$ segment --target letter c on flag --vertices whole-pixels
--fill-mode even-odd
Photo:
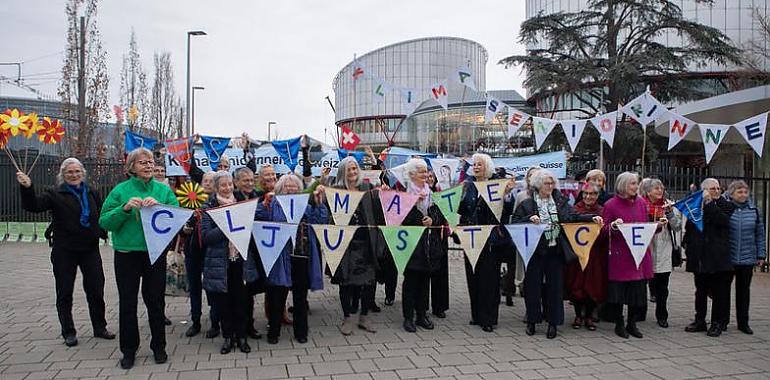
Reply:
[[[576,229],[574,238],[576,243],[581,246],[586,246],[589,242],[585,240],[581,240],[580,238],[580,234],[589,231],[589,228],[585,226],[582,226]]]
[[[151,219],[151,225],[154,231],[159,234],[164,234],[169,232],[171,228],[172,227],[167,227],[163,229],[159,228],[156,223],[158,216],[162,214],[167,216],[169,218],[173,218],[173,214],[168,210],[159,210],[155,212],[154,212]]]

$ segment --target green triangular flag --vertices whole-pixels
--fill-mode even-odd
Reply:
[[[422,226],[379,226],[382,232],[398,271],[402,274],[410,258],[426,227]]]
[[[432,196],[433,201],[439,208],[451,227],[456,227],[459,222],[459,214],[457,213],[461,199],[463,189],[462,184],[438,193],[433,193]]]

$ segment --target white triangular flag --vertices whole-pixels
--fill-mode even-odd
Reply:
[[[650,122],[652,122],[667,112],[667,108],[660,103],[657,99],[653,97],[649,91],[646,92],[634,99],[628,102],[625,106],[621,107],[620,111],[638,122],[644,130]]]
[[[658,225],[657,223],[626,223],[618,225],[618,228],[622,234],[631,253],[638,270],[644,258],[648,247],[654,235]]]
[[[530,115],[509,106],[508,108],[507,127],[508,125],[507,134],[507,138],[513,137],[515,134],[526,122],[529,119]]]
[[[538,245],[541,236],[548,226],[547,224],[538,224],[529,223],[525,224],[517,224],[505,225],[505,226],[523,261],[526,268],[534,252]]]
[[[614,141],[615,134],[616,130],[617,120],[617,115],[618,111],[615,111],[608,113],[596,116],[596,117],[589,119],[592,124],[597,130],[600,134],[602,139],[607,142],[610,147],[612,148]]]
[[[418,96],[418,92],[413,88],[400,88],[399,91],[400,98],[401,100],[402,110],[407,118],[418,108],[423,99]]]
[[[430,91],[431,99],[435,100],[440,106],[446,110],[448,110],[448,84],[446,79],[445,79],[434,84]]]
[[[538,117],[532,116],[532,127],[535,139],[536,149],[540,148],[548,136],[559,122],[558,120]]]
[[[380,103],[384,101],[388,92],[390,91],[390,85],[383,80],[376,78],[372,83],[372,91],[371,96],[372,100],[376,103]]]
[[[299,194],[276,195],[275,197],[280,205],[288,223],[299,224],[307,208],[310,193],[301,193]]]
[[[668,150],[670,150],[683,140],[691,130],[693,130],[696,124],[692,121],[676,113],[668,111],[669,129]]]
[[[473,182],[480,197],[486,202],[490,209],[500,222],[504,205],[505,186],[509,179],[496,179],[498,180],[480,181]]]
[[[561,125],[570,146],[572,152],[574,153],[586,126],[587,120],[569,120],[565,121],[561,121]]]
[[[748,118],[733,125],[752,148],[758,156],[762,156],[768,117],[768,113],[766,111],[765,113]]]
[[[227,237],[233,244],[241,255],[244,260],[248,258],[248,250],[255,213],[258,201],[255,199],[230,205],[224,207],[206,210],[206,212]]]
[[[350,219],[355,212],[365,192],[359,191],[351,191],[336,189],[330,187],[325,189],[325,193],[331,213],[336,224],[341,225],[345,225],[349,224]]]
[[[274,265],[287,243],[292,237],[296,235],[298,225],[294,224],[254,221],[252,233],[264,270],[268,277]]]
[[[476,226],[459,226],[454,230],[460,241],[461,246],[465,252],[466,256],[471,264],[474,271],[478,260],[492,230],[497,226],[489,225],[478,225]]]
[[[731,125],[713,124],[698,124],[703,141],[706,159],[706,165],[710,162],[719,146],[724,139]]]
[[[394,176],[396,179],[398,181],[404,185],[406,184],[405,172],[407,165],[406,163],[399,165],[386,170],[391,173],[390,174]]]
[[[506,104],[499,100],[487,94],[485,110],[485,124],[488,124],[493,121],[497,113],[502,112],[506,108]]]
[[[476,87],[474,81],[474,77],[469,67],[465,66],[461,66],[457,68],[455,78],[458,83],[467,87],[475,91],[476,91]]]
[[[151,264],[153,264],[161,255],[171,241],[193,214],[193,210],[159,204],[158,205],[147,207],[141,207],[140,212],[142,226]]]
[[[333,277],[354,235],[359,227],[357,226],[318,225],[311,225],[318,241],[321,249],[324,254],[324,258]]]

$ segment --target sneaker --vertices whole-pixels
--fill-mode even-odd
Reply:
[[[352,317],[345,317],[342,324],[340,328],[342,334],[346,336],[352,335],[353,331],[354,323],[352,319]]]
[[[359,329],[365,330],[366,332],[375,333],[376,329],[371,321],[368,316],[364,315],[360,315],[359,318],[358,325]]]

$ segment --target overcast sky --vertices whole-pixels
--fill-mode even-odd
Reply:
[[[270,1],[133,0],[101,2],[98,21],[108,56],[111,104],[117,104],[121,58],[128,48],[131,28],[135,30],[145,70],[152,73],[152,52],[166,50],[172,53],[178,91],[184,102],[186,31],[204,29],[209,36],[193,37],[191,60],[191,85],[206,87],[196,98],[196,129],[203,134],[236,135],[246,131],[256,138],[265,138],[267,122],[276,120],[279,137],[286,138],[305,133],[323,141],[324,126],[333,126],[334,117],[324,97],[333,97],[332,82],[334,75],[356,55],[360,55],[389,44],[410,39],[434,36],[450,36],[466,38],[479,42],[488,50],[487,90],[514,89],[522,93],[522,74],[520,68],[506,69],[496,63],[505,56],[523,53],[524,47],[517,43],[518,28],[524,17],[524,1],[414,1],[398,0],[376,1]],[[0,52],[0,62],[22,62],[27,81],[45,93],[55,94],[65,46],[66,19],[64,13],[65,2],[50,0],[3,0],[0,15],[2,20],[4,47]],[[24,94],[10,85],[0,82],[0,96],[10,96]],[[15,77],[16,67],[0,66],[0,75]]]

